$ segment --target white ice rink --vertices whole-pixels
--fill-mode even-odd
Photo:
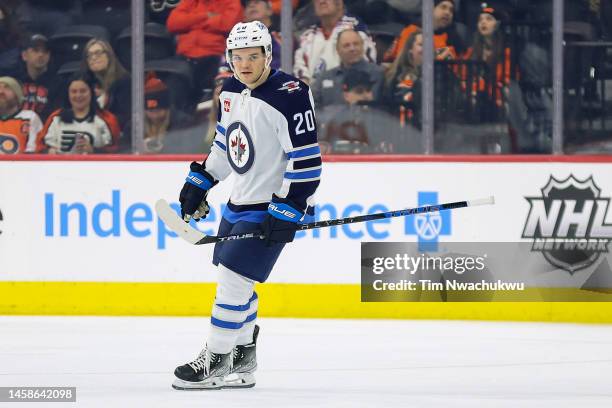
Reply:
[[[612,327],[592,325],[424,321],[260,319],[261,331],[258,347],[257,385],[254,389],[182,392],[171,389],[173,367],[191,360],[199,352],[208,328],[208,318],[24,317],[0,317],[0,386],[77,386],[77,403],[51,403],[51,407],[103,407],[268,407],[497,407],[612,407]],[[43,403],[0,403],[6,407],[47,406]]]

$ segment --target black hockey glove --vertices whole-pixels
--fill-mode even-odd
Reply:
[[[179,199],[181,206],[181,215],[186,223],[193,219],[197,220],[205,219],[209,211],[209,208],[206,199],[209,189],[213,187],[217,182],[209,173],[205,171],[203,165],[193,161],[190,166],[190,170],[185,183],[180,193]]]
[[[269,205],[266,217],[261,224],[262,233],[264,236],[266,246],[270,246],[277,243],[288,243],[294,240],[297,229],[297,224],[302,218],[304,214],[294,203],[287,199],[280,198],[273,194],[273,199]]]

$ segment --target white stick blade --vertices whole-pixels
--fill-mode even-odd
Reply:
[[[156,202],[155,207],[157,213],[159,217],[169,229],[176,233],[182,238],[192,244],[195,244],[207,235],[189,226],[189,224],[183,221],[180,217],[164,199],[161,199]]]
[[[495,201],[494,196],[489,196],[489,197],[471,200],[468,200],[468,206],[491,205],[495,204]]]

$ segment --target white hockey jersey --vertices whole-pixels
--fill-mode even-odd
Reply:
[[[321,176],[321,153],[318,145],[313,98],[308,86],[285,72],[272,70],[269,79],[252,91],[234,77],[227,79],[221,91],[216,134],[210,153],[205,163],[205,169],[217,180],[222,180],[234,172],[235,180],[230,199],[230,211],[240,206],[240,211],[260,211],[266,209],[273,194],[290,200],[305,211],[313,205],[313,197]]]
[[[103,110],[98,111],[91,119],[87,119],[81,120],[75,119],[68,123],[61,120],[61,110],[56,110],[48,119],[43,129],[38,136],[38,144],[40,144],[57,149],[57,153],[72,153],[77,134],[81,134],[88,138],[92,146],[98,151],[102,149],[117,145],[120,134],[119,126],[116,118],[110,112]],[[108,152],[113,151],[109,149]]]
[[[316,74],[335,68],[340,65],[340,59],[336,47],[338,35],[343,31],[349,29],[355,30],[362,38],[364,42],[364,58],[371,63],[376,63],[376,46],[369,34],[366,25],[356,17],[349,15],[344,15],[337,23],[331,33],[327,36],[319,24],[311,26],[300,36],[299,43],[299,48],[295,51],[294,66],[294,73],[297,77],[311,81]]]

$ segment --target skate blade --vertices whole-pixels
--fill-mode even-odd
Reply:
[[[225,387],[225,383],[222,377],[218,377],[199,382],[192,382],[186,381],[176,378],[172,384],[172,388],[183,391],[194,391],[215,390],[219,390]]]
[[[239,388],[251,388],[256,385],[255,376],[251,373],[233,373],[223,378],[224,385],[223,387],[224,389]]]

